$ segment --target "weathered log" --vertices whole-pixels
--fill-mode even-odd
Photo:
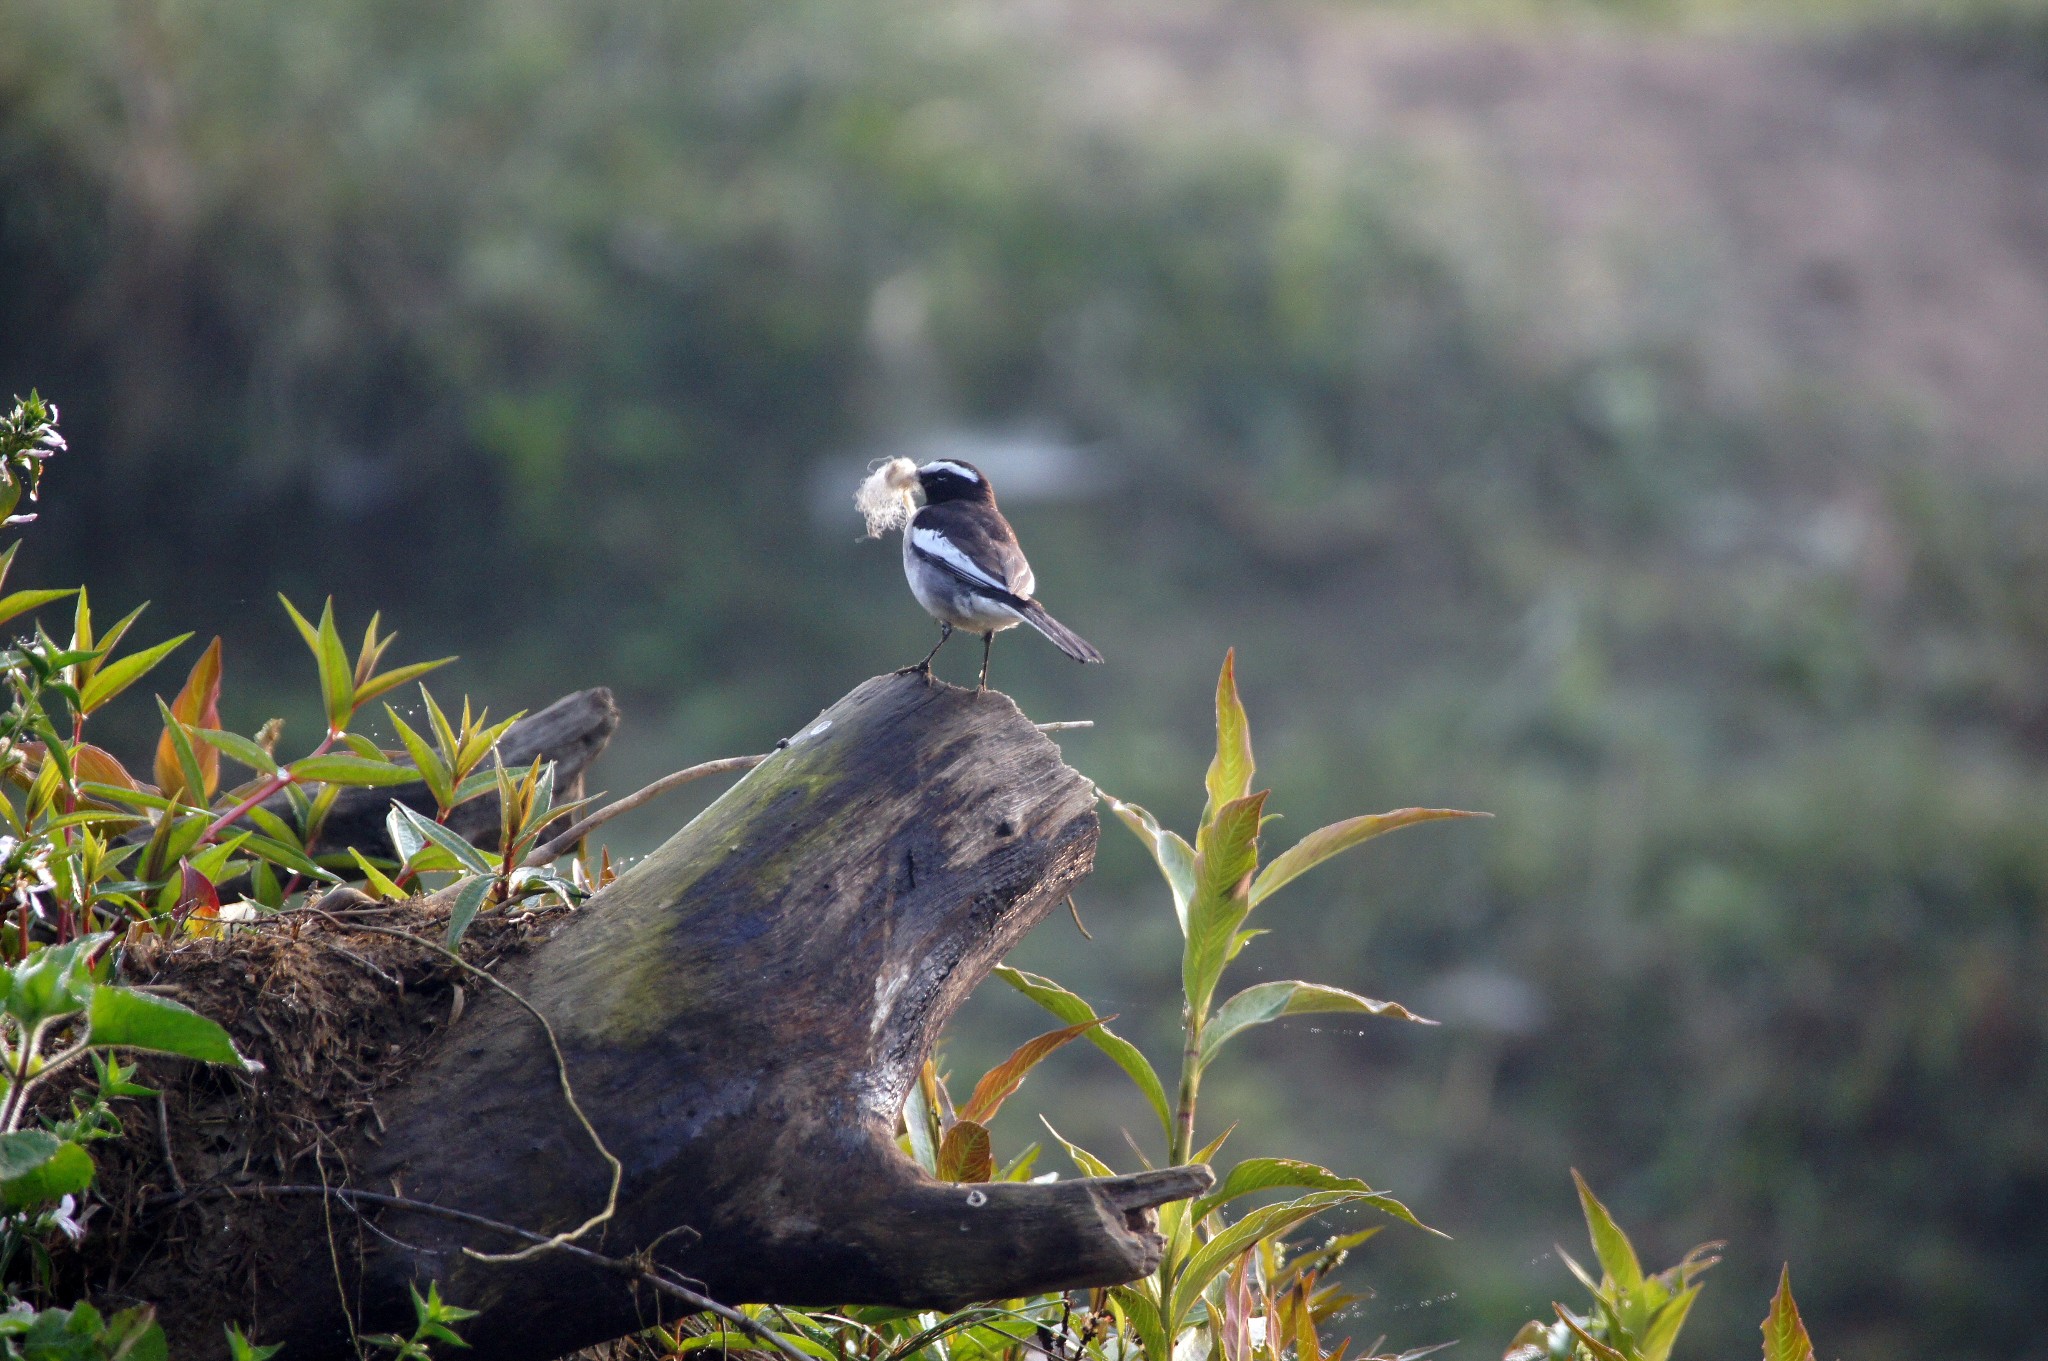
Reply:
[[[554,938],[502,969],[503,978],[553,1024],[579,1104],[624,1170],[615,1216],[583,1243],[617,1257],[643,1252],[725,1302],[869,1303],[932,1307],[1128,1281],[1155,1268],[1162,1249],[1149,1210],[1207,1188],[1207,1169],[1169,1169],[1130,1177],[968,1187],[934,1181],[899,1152],[892,1133],[907,1092],[945,1021],[993,965],[1090,869],[1098,833],[1093,789],[1005,697],[900,675],[872,679],[821,715],[653,854],[592,899]],[[408,1284],[438,1279],[447,1297],[481,1312],[464,1333],[492,1361],[540,1361],[631,1332],[678,1309],[616,1275],[553,1252],[516,1265],[479,1261],[462,1249],[504,1253],[520,1243],[440,1216],[388,1207],[366,1210],[368,1232],[354,1227],[355,1208],[300,1200],[238,1208],[237,1217],[270,1219],[263,1240],[291,1246],[266,1264],[241,1315],[298,1361],[353,1357],[350,1331],[406,1330]],[[516,1001],[487,989],[400,1086],[379,1097],[383,1134],[347,1150],[357,1185],[554,1234],[582,1224],[605,1204],[610,1173],[564,1098],[548,1035]]]

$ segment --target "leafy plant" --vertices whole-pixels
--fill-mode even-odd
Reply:
[[[995,973],[1101,1048],[1133,1081],[1159,1118],[1169,1163],[1210,1160],[1229,1132],[1200,1147],[1195,1144],[1200,1082],[1232,1037],[1286,1015],[1334,1011],[1428,1023],[1398,1003],[1375,1000],[1332,986],[1294,980],[1254,984],[1217,1005],[1216,994],[1225,969],[1261,932],[1244,927],[1251,912],[1289,882],[1342,852],[1395,829],[1433,820],[1474,816],[1457,810],[1417,808],[1357,817],[1315,830],[1260,869],[1260,840],[1268,792],[1252,792],[1255,764],[1248,717],[1237,691],[1233,653],[1226,656],[1216,691],[1217,748],[1206,777],[1207,802],[1192,844],[1136,805],[1106,797],[1110,810],[1144,842],[1162,873],[1182,936],[1182,1048],[1176,1095],[1171,1104],[1155,1069],[1134,1046],[1114,1034],[1082,999],[1046,978],[1005,966]],[[1230,1312],[1241,1297],[1260,1299],[1260,1316],[1269,1319],[1289,1290],[1328,1266],[1281,1256],[1273,1244],[1324,1210],[1368,1206],[1416,1227],[1425,1227],[1402,1203],[1361,1181],[1303,1161],[1260,1156],[1231,1167],[1214,1190],[1195,1202],[1162,1207],[1159,1227],[1168,1244],[1156,1276],[1109,1291],[1107,1305],[1121,1334],[1136,1341],[1148,1361],[1167,1361],[1195,1335],[1215,1352],[1234,1346]],[[1239,1199],[1276,1190],[1306,1192],[1228,1221],[1222,1211]],[[1063,1138],[1059,1140],[1078,1167],[1092,1175],[1112,1174],[1106,1162]],[[1314,1318],[1315,1309],[1296,1302],[1297,1318]]]
[[[1555,1321],[1530,1320],[1513,1338],[1502,1361],[1667,1361],[1701,1288],[1698,1277],[1718,1262],[1719,1242],[1693,1248],[1675,1266],[1654,1274],[1644,1272],[1632,1243],[1575,1169],[1573,1175],[1600,1274],[1598,1281],[1560,1246],[1557,1255],[1591,1295],[1590,1307],[1578,1312],[1554,1302]],[[1814,1361],[1814,1353],[1792,1294],[1787,1265],[1763,1325],[1763,1361]]]
[[[153,1307],[139,1306],[106,1316],[89,1303],[82,1302],[70,1308],[48,1308],[39,1311],[22,1303],[0,1314],[0,1357],[10,1361],[167,1361],[168,1348]]]
[[[431,1355],[430,1344],[437,1341],[464,1348],[470,1345],[456,1333],[452,1325],[476,1316],[477,1311],[449,1304],[440,1299],[437,1283],[429,1282],[427,1293],[423,1298],[416,1288],[410,1288],[417,1324],[409,1337],[402,1338],[392,1334],[369,1335],[362,1339],[365,1344],[389,1352],[394,1361],[426,1361]]]

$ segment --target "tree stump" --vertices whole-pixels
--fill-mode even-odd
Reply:
[[[902,674],[871,679],[821,715],[655,852],[594,897],[553,937],[499,971],[555,1028],[578,1102],[624,1168],[616,1216],[585,1244],[614,1257],[646,1252],[722,1301],[938,1307],[1128,1281],[1156,1268],[1161,1248],[1149,1210],[1208,1187],[1207,1169],[1185,1168],[1111,1179],[967,1186],[936,1182],[900,1154],[892,1134],[909,1088],[947,1019],[994,964],[1090,870],[1098,834],[1094,790],[1007,698]],[[291,1219],[290,1248],[263,1269],[243,1318],[296,1361],[353,1357],[350,1330],[409,1331],[408,1284],[439,1280],[446,1298],[482,1312],[463,1329],[481,1358],[542,1361],[685,1312],[610,1272],[554,1252],[514,1265],[479,1262],[461,1249],[509,1252],[517,1240],[414,1210],[369,1210],[366,1234],[349,1206],[305,1200],[238,1205],[236,1215]],[[610,1174],[566,1103],[546,1033],[514,1000],[486,988],[400,1086],[379,1096],[383,1133],[350,1149],[356,1185],[555,1234],[581,1224],[604,1205]]]

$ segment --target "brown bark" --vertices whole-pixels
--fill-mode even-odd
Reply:
[[[994,964],[1089,871],[1098,834],[1093,789],[1005,697],[898,674],[870,680],[816,719],[657,851],[591,900],[559,933],[501,973],[555,1027],[577,1099],[624,1170],[616,1216],[583,1244],[617,1257],[646,1252],[723,1301],[939,1307],[1127,1281],[1156,1268],[1161,1247],[1148,1211],[1207,1187],[1207,1169],[1175,1169],[1123,1178],[971,1187],[935,1182],[899,1153],[892,1134],[908,1088],[947,1018]],[[375,1228],[358,1232],[352,1208],[329,1205],[344,1245],[333,1253],[322,1212],[303,1200],[236,1212],[299,1225],[292,1247],[267,1265],[243,1314],[298,1361],[352,1356],[343,1294],[361,1331],[407,1330],[406,1285],[435,1278],[449,1299],[482,1311],[463,1331],[493,1361],[538,1361],[628,1333],[675,1309],[616,1275],[552,1252],[516,1266],[476,1261],[463,1248],[505,1253],[520,1243],[416,1210],[365,1209]],[[610,1174],[564,1099],[545,1032],[515,1001],[486,988],[400,1085],[379,1097],[384,1133],[349,1150],[357,1184],[552,1234],[581,1224],[604,1205]]]

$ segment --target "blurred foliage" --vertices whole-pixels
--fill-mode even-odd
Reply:
[[[1247,1116],[1239,1145],[1374,1166],[1456,1238],[1347,1267],[1381,1292],[1350,1312],[1403,1345],[1506,1334],[1540,1308],[1559,1177],[1576,1161],[1667,1249],[1708,1234],[1730,1238],[1725,1302],[1754,1297],[1792,1257],[1817,1330],[1861,1358],[2020,1353],[2048,1260],[2048,1034],[2041,907],[2048,888],[2048,487],[1955,464],[1851,399],[1748,412],[1712,405],[1681,345],[1629,336],[1565,368],[1530,361],[1435,223],[1460,200],[1402,158],[1135,104],[1076,83],[1055,45],[1001,7],[489,0],[456,3],[16,0],[0,10],[0,281],[21,324],[0,335],[0,388],[64,392],[75,480],[24,553],[40,576],[218,625],[238,683],[181,722],[244,733],[275,713],[320,731],[266,593],[391,604],[405,629],[469,656],[472,690],[507,710],[586,683],[617,686],[630,718],[607,763],[618,786],[791,729],[862,676],[915,658],[927,630],[888,553],[855,549],[849,494],[864,455],[934,431],[1022,432],[1078,451],[1090,483],[1063,500],[1008,500],[1052,608],[1111,655],[1096,675],[1024,643],[999,679],[1040,717],[1099,720],[1064,741],[1092,778],[1187,826],[1214,656],[1238,643],[1280,780],[1313,821],[1399,797],[1496,811],[1481,851],[1420,839],[1271,907],[1274,969],[1389,983],[1443,1029],[1399,1036],[1282,1018],[1211,1084]],[[1147,1016],[1180,985],[1041,932],[1014,962],[1064,979],[1105,1009]],[[1177,960],[1141,856],[1110,842],[1082,906]],[[1109,1147],[1125,1095],[1061,1080],[1045,1108],[1084,1144]],[[1689,1324],[1703,1355],[1753,1347],[1751,1311],[1707,1296]],[[145,752],[166,728],[143,704],[98,717],[105,748]],[[1996,42],[2039,35],[2029,4],[1997,4]]]

